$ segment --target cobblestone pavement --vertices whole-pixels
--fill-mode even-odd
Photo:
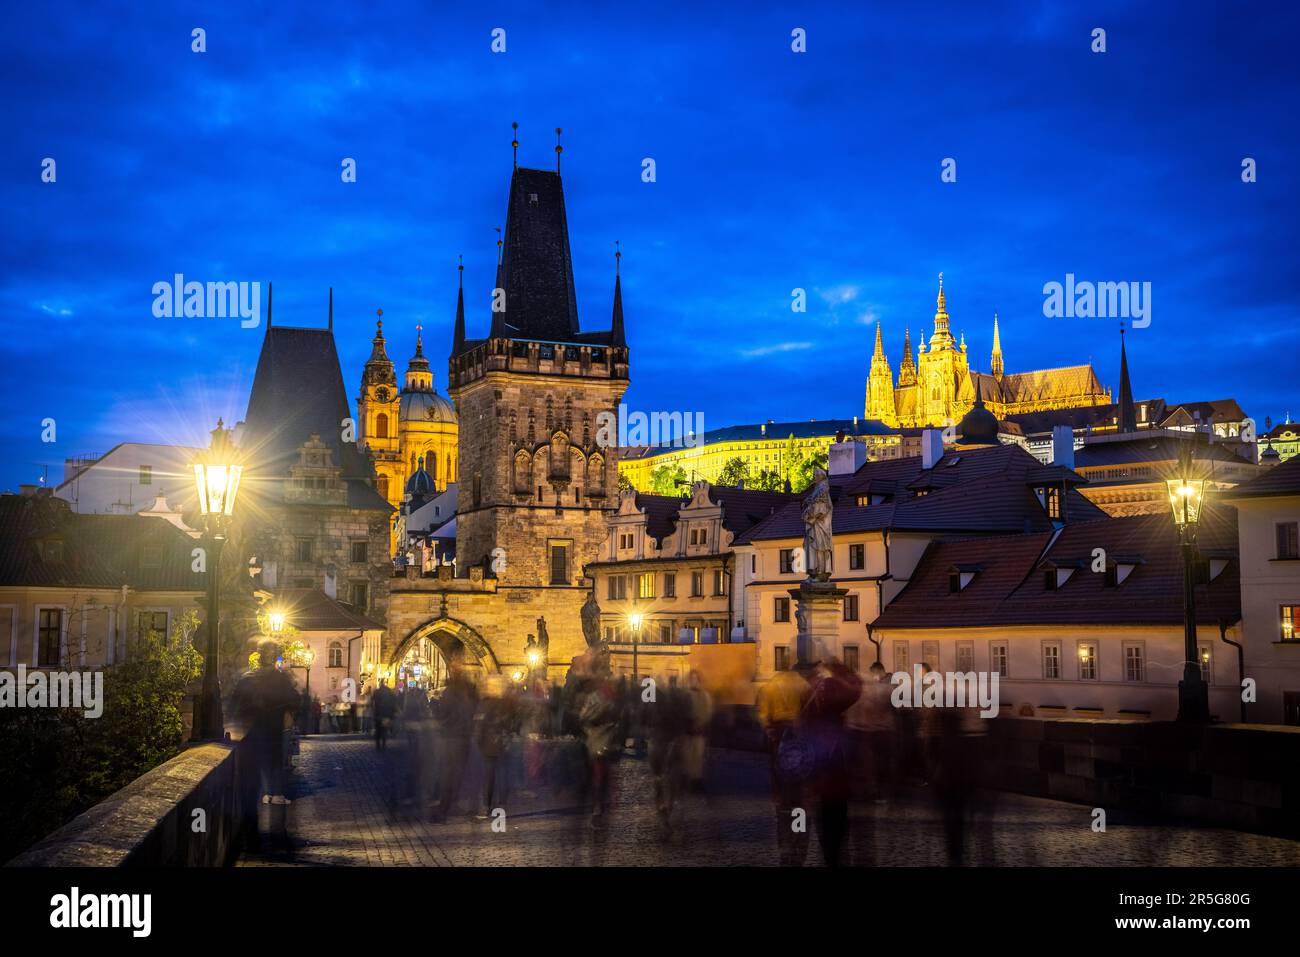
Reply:
[[[651,797],[651,778],[646,761],[629,756],[617,763],[609,821],[603,828],[593,828],[577,794],[540,786],[536,793],[522,790],[522,762],[511,762],[516,784],[500,802],[505,810],[504,830],[493,831],[493,819],[475,819],[470,796],[478,793],[483,773],[473,757],[466,772],[460,812],[443,825],[427,821],[418,802],[397,797],[407,784],[407,749],[400,739],[384,754],[360,736],[323,736],[303,739],[287,807],[262,806],[263,834],[273,831],[271,813],[285,810],[291,848],[244,855],[239,865],[490,866],[776,866],[778,859],[765,756],[735,751],[710,751],[705,794],[690,796],[674,836],[661,840]],[[1125,865],[1300,866],[1300,843],[1221,829],[1181,827],[1122,821],[1112,815],[1105,834],[1091,831],[1091,808],[1001,793],[981,796],[982,809],[970,829],[964,863],[979,865],[1121,866]],[[848,863],[860,865],[946,865],[941,817],[928,788],[908,788],[887,803],[859,802],[853,806]],[[809,864],[822,863],[814,827],[810,822]]]

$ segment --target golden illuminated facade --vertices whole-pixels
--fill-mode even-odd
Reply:
[[[436,491],[442,491],[455,480],[458,437],[458,423],[453,403],[436,391],[427,358],[423,355],[421,327],[417,326],[416,352],[409,362],[402,389],[398,389],[394,366],[388,356],[380,318],[372,345],[372,354],[363,369],[358,407],[359,442],[375,464],[377,491],[394,507],[401,506],[406,485],[411,475],[422,466],[432,479]]]
[[[870,460],[898,458],[903,454],[900,433],[877,422],[853,420],[820,420],[797,423],[764,423],[729,427],[706,433],[698,446],[677,448],[637,447],[620,449],[619,474],[635,489],[648,492],[653,486],[653,472],[662,467],[681,468],[688,483],[703,481],[716,484],[723,469],[735,458],[744,462],[748,472],[747,486],[753,488],[762,472],[774,472],[783,484],[789,470],[791,450],[804,457],[820,452],[827,452],[841,431],[848,438],[864,442]]]
[[[908,428],[957,424],[973,407],[977,396],[999,420],[1015,414],[1113,403],[1110,392],[1101,386],[1090,364],[1021,373],[1005,374],[998,325],[995,315],[990,373],[971,371],[963,334],[959,343],[951,334],[941,274],[933,332],[928,347],[922,334],[914,360],[909,332],[905,332],[904,351],[896,384],[886,356],[879,323],[866,389],[865,418],[879,420],[890,426]]]

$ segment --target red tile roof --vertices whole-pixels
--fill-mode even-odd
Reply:
[[[1163,514],[1115,518],[1066,526],[1054,540],[1051,533],[973,539],[932,544],[906,586],[873,623],[873,629],[1035,625],[1176,624],[1183,621],[1183,567],[1177,533],[1169,516]],[[1233,558],[1214,581],[1196,587],[1197,620],[1201,622],[1237,621],[1241,618],[1235,508],[1211,507],[1206,510],[1200,534],[1200,549]],[[1104,549],[1111,564],[1117,559],[1142,560],[1119,586],[1106,586],[1106,575],[1090,571],[1096,548]],[[949,570],[957,564],[979,564],[982,569],[964,590],[952,594],[949,589]],[[1041,564],[1046,562],[1062,567],[1080,566],[1059,589],[1048,590]]]

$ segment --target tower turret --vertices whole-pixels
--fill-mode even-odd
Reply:
[[[1004,367],[1002,351],[1000,341],[1000,337],[997,312],[995,314],[994,320],[993,341],[990,370],[994,378],[1000,381],[1004,374]]]

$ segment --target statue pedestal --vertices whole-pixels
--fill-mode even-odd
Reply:
[[[842,619],[842,602],[849,592],[828,581],[804,581],[799,587],[790,589],[789,593],[796,602],[796,618],[798,629],[796,648],[796,662],[800,665],[811,664],[829,657],[838,647],[839,630]]]

